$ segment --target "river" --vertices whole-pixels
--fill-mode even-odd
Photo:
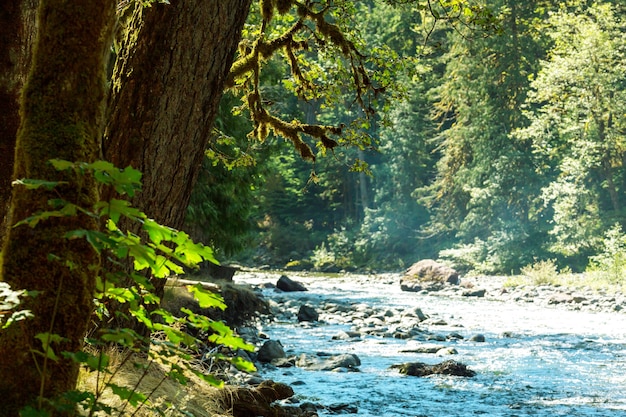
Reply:
[[[355,280],[348,277],[297,277],[293,278],[305,285],[309,291],[285,293],[267,287],[262,290],[266,298],[293,309],[295,305],[305,304],[318,308],[330,300],[354,306],[368,305],[377,311],[401,311],[418,306],[430,319],[422,325],[429,333],[445,337],[456,333],[463,339],[447,339],[441,344],[455,349],[457,353],[448,357],[426,354],[403,352],[424,342],[366,335],[356,339],[332,340],[339,332],[353,329],[353,324],[337,315],[322,313],[317,324],[298,323],[295,317],[276,320],[265,324],[262,330],[271,340],[280,340],[288,354],[354,353],[362,360],[357,372],[312,371],[296,367],[284,368],[267,367],[261,370],[263,377],[293,385],[298,401],[332,405],[353,405],[352,414],[360,416],[384,416],[443,417],[482,415],[515,417],[528,416],[626,416],[626,314],[585,312],[489,300],[484,298],[426,295],[401,291],[396,278],[389,277]],[[474,378],[435,376],[423,378],[402,375],[390,365],[412,362],[438,363],[451,358],[478,372]],[[244,273],[236,275],[235,282],[257,285],[275,281],[278,275]],[[471,342],[470,337],[479,334],[485,337],[484,343]],[[330,415],[332,411],[320,410],[319,415]]]

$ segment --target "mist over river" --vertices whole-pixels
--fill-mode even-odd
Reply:
[[[357,372],[314,371],[298,367],[281,368],[267,365],[260,370],[262,377],[292,385],[300,402],[310,402],[330,407],[317,411],[321,416],[344,412],[360,416],[403,416],[424,417],[485,415],[494,416],[626,416],[626,313],[577,311],[526,303],[494,301],[488,298],[401,292],[398,277],[392,275],[363,277],[324,277],[290,276],[306,286],[307,292],[280,292],[263,284],[277,282],[278,274],[242,272],[235,275],[235,282],[256,285],[279,313],[273,321],[263,324],[261,331],[271,340],[279,340],[288,355],[354,354],[362,361]],[[390,365],[410,362],[439,363],[450,359],[465,364],[478,374],[471,378],[436,375],[423,378],[402,375]],[[407,339],[382,336],[378,333],[363,331],[369,328],[389,331],[402,324],[396,318],[418,307],[429,318],[418,325],[423,336]],[[319,313],[319,321],[298,323],[296,316],[299,305],[313,306]],[[431,343],[454,349],[455,354],[416,353],[419,347]],[[338,333],[359,331],[360,337],[337,338]],[[484,335],[485,342],[469,341],[475,335]],[[425,334],[434,342],[424,341]]]

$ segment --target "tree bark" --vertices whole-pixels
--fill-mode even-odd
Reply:
[[[35,15],[37,0],[6,0],[0,10],[0,75],[0,217],[0,248],[6,234],[7,216],[11,193],[11,183],[13,179],[15,140],[19,124],[19,97],[29,67],[35,27]]]
[[[138,8],[134,14],[114,70],[112,91],[109,100],[109,115],[102,146],[105,159],[122,168],[129,165],[143,172],[143,191],[132,200],[132,204],[160,223],[176,228],[182,227],[188,202],[199,171],[223,90],[252,0],[174,0],[169,4],[155,4],[147,8]],[[155,280],[157,294],[162,291],[164,280]],[[121,224],[136,232],[138,227]]]
[[[50,210],[49,199],[60,198],[89,209],[97,200],[97,189],[93,179],[85,175],[58,172],[48,162],[52,157],[75,161],[94,161],[98,156],[98,142],[101,135],[105,92],[105,67],[115,13],[115,0],[88,1],[41,0],[38,12],[38,29],[31,70],[23,90],[20,107],[21,123],[17,136],[15,155],[15,178],[31,178],[67,182],[51,191],[43,189],[28,190],[23,187],[15,187],[12,194],[9,226],[39,211]],[[9,229],[5,240],[0,275],[13,288],[39,292],[38,296],[25,298],[20,308],[30,309],[35,317],[12,325],[0,333],[0,416],[17,416],[20,409],[27,405],[40,406],[40,397],[53,398],[74,388],[78,374],[78,364],[59,355],[64,351],[74,352],[80,349],[90,318],[98,257],[88,244],[80,239],[70,240],[63,237],[66,232],[78,229],[97,229],[97,223],[87,215],[46,219],[33,228],[24,225]],[[46,351],[36,335],[49,332],[64,337],[64,341],[49,345],[61,359],[55,361],[37,353]]]

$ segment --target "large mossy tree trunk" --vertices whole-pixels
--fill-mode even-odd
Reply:
[[[31,52],[35,30],[35,15],[37,0],[4,0],[0,9],[0,170],[0,248],[6,233],[7,216],[11,193],[11,185],[14,166],[14,153],[16,136],[19,125],[19,98],[30,62]]]
[[[121,167],[131,166],[143,172],[143,191],[134,198],[133,204],[160,223],[175,228],[182,228],[192,189],[196,181],[223,90],[252,0],[172,0],[170,4],[155,4],[147,8],[137,8],[133,15],[114,70],[107,125],[102,147],[105,159]],[[164,280],[155,280],[156,293],[160,293],[165,285]],[[123,224],[120,226],[137,232],[137,226]]]
[[[91,161],[97,158],[103,121],[105,89],[105,66],[115,14],[115,0],[72,0],[41,0],[38,12],[38,31],[34,49],[32,66],[22,93],[20,109],[21,123],[17,136],[14,177],[67,181],[66,185],[58,187],[54,190],[14,188],[10,210],[11,225],[37,212],[50,210],[49,199],[60,198],[81,206],[91,207],[97,199],[97,187],[90,177],[56,172],[48,162],[51,158]],[[34,227],[20,226],[9,229],[4,244],[1,277],[14,288],[40,292],[38,296],[26,298],[21,307],[32,311],[34,318],[14,324],[0,333],[0,416],[17,416],[20,409],[29,404],[36,406],[40,396],[51,398],[75,388],[79,365],[59,355],[63,351],[75,352],[80,349],[90,318],[98,257],[85,241],[63,239],[64,234],[70,230],[97,228],[96,221],[86,216],[50,218]],[[35,353],[45,350],[36,335],[47,333],[62,335],[64,342],[50,344],[61,360],[53,361]]]

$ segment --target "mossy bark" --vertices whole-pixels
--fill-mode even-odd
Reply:
[[[54,198],[61,198],[78,205],[89,207],[97,200],[97,187],[90,177],[59,173],[48,164],[50,158],[90,161],[98,157],[105,91],[105,67],[111,29],[115,14],[115,0],[86,1],[41,0],[38,12],[38,30],[31,69],[22,94],[20,110],[21,123],[17,136],[14,177],[68,181],[66,185],[51,191],[14,188],[10,210],[11,226],[34,213],[51,209],[47,201]],[[81,346],[91,314],[95,275],[94,267],[99,263],[98,257],[86,242],[79,240],[67,240],[62,237],[67,231],[84,228],[97,228],[95,221],[85,215],[46,220],[33,228],[26,226],[10,228],[4,243],[1,277],[14,288],[40,291],[38,296],[26,299],[21,307],[32,310],[34,318],[14,324],[0,333],[0,416],[17,416],[20,409],[29,404],[36,405],[41,391],[44,397],[51,398],[75,387],[79,366],[68,359],[46,360],[35,351],[43,351],[42,344],[35,335],[48,332],[64,337],[65,341],[51,346],[58,355],[63,351],[77,351]]]
[[[5,0],[0,11],[0,161],[0,248],[6,234],[7,216],[11,193],[11,185],[14,166],[14,152],[17,132],[19,125],[19,97],[29,67],[33,38],[35,31],[35,13],[37,0]]]
[[[132,204],[160,223],[175,228],[182,227],[192,188],[196,181],[224,87],[252,0],[172,0],[170,4],[155,4],[150,7],[135,10],[114,71],[103,149],[105,159],[123,167],[130,165],[143,173],[143,191],[135,197]],[[157,293],[163,292],[164,280],[154,280]],[[137,232],[136,226],[121,224]]]

